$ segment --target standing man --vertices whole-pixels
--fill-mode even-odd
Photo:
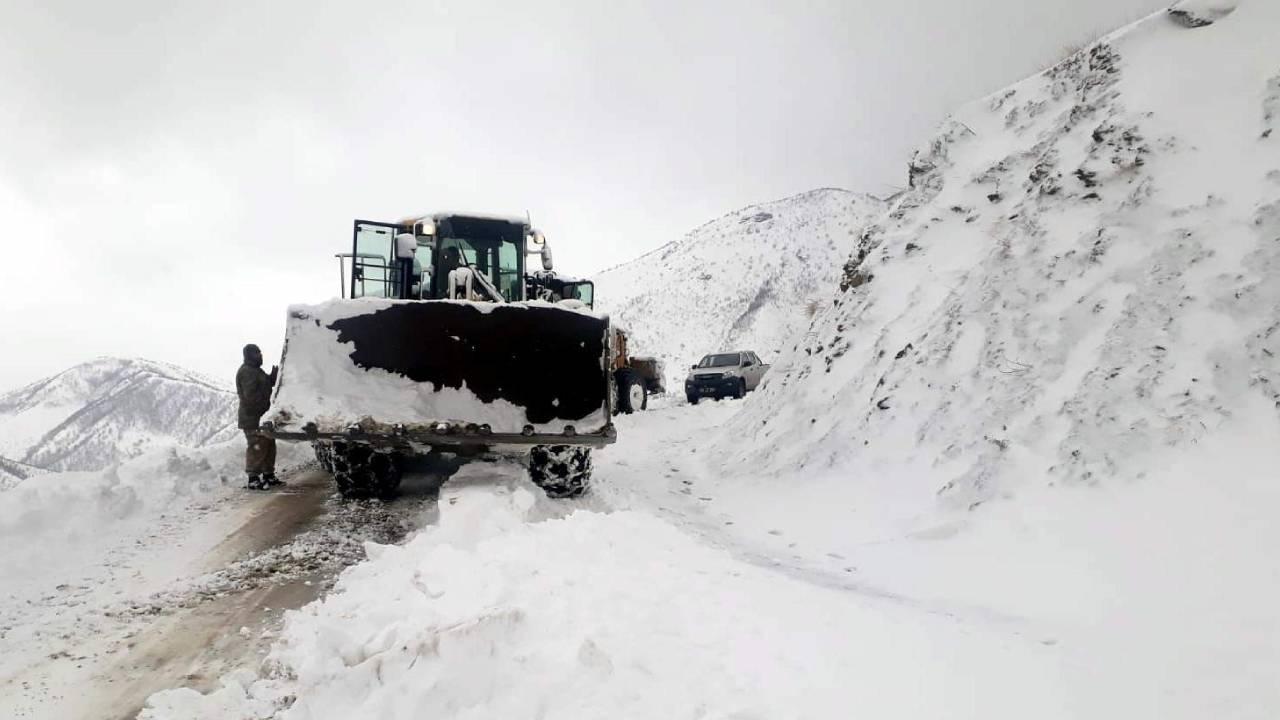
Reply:
[[[262,370],[263,358],[259,347],[251,343],[243,348],[243,363],[237,372],[236,385],[239,398],[238,425],[243,431],[247,442],[245,470],[248,476],[246,487],[252,490],[263,490],[283,483],[275,477],[276,444],[274,438],[259,433],[259,420],[269,407],[271,390],[277,379],[278,368],[274,366],[269,375]]]

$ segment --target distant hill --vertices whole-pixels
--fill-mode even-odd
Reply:
[[[842,265],[854,249],[865,224],[884,210],[884,203],[874,197],[837,189],[819,189],[781,200],[749,206],[702,225],[682,237],[636,259],[595,275],[597,307],[631,332],[636,354],[655,355],[667,362],[669,386],[676,387],[684,369],[708,352],[738,348],[755,350],[768,363],[791,344],[821,306],[829,305],[837,287]]]
[[[97,470],[165,444],[199,446],[234,436],[236,397],[227,387],[179,367],[141,359],[99,358],[0,396],[0,453],[13,467],[1,466],[6,476],[16,476],[14,469],[21,465],[50,470]]]

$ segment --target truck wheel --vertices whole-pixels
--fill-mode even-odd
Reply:
[[[744,397],[746,393],[746,384],[745,379],[740,379],[736,387],[734,392],[733,397],[740,399]]]
[[[641,411],[647,409],[647,394],[643,382],[632,369],[622,369],[616,372],[615,383],[617,390],[617,406],[621,413],[630,414],[637,411]]]
[[[696,405],[699,399],[698,395],[689,393],[687,393],[686,397],[689,404]]]
[[[366,445],[340,442],[331,443],[328,451],[333,475],[340,495],[345,498],[376,498],[387,499],[393,496],[400,483],[402,475],[403,458],[396,452],[376,449]]]
[[[532,448],[529,460],[529,475],[532,482],[545,491],[548,496],[555,499],[580,497],[589,487],[592,465],[589,448],[562,445],[548,446],[539,445]]]

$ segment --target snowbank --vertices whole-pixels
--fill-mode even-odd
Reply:
[[[131,537],[130,531],[159,514],[175,511],[192,503],[206,502],[233,492],[240,492],[243,484],[244,440],[198,449],[172,447],[155,451],[100,472],[74,472],[34,474],[19,485],[0,494],[0,538],[9,552],[0,555],[0,574],[6,578],[8,589],[57,576],[56,565],[79,565],[86,554],[100,551],[116,539]],[[300,444],[280,443],[278,466],[282,468],[310,461],[310,448]],[[31,557],[41,557],[41,563],[31,563]]]
[[[922,613],[958,618],[976,630],[1009,630],[1045,641],[1060,666],[1065,700],[1076,717],[1269,718],[1279,706],[1280,638],[1280,579],[1273,554],[1280,545],[1280,487],[1274,480],[1273,438],[1280,437],[1280,423],[1272,403],[1257,399],[1237,411],[1237,423],[1203,442],[1169,451],[1145,481],[1047,487],[1028,483],[1013,499],[985,504],[976,512],[930,513],[934,498],[909,476],[887,477],[832,473],[780,476],[767,483],[728,473],[703,451],[707,431],[726,422],[745,401],[670,407],[619,418],[619,443],[596,461],[597,491],[612,506],[655,514],[744,561],[858,595],[884,597]]]
[[[952,620],[813,585],[739,562],[642,513],[603,514],[581,510],[559,518],[515,470],[471,465],[445,488],[439,522],[402,547],[369,546],[370,561],[345,572],[331,596],[290,615],[271,659],[278,671],[266,680],[240,673],[208,696],[181,689],[153,696],[142,718],[494,718],[842,717],[857,713],[877,717],[1062,716],[1061,690],[1051,654],[1036,640],[1005,632],[980,632]],[[494,488],[495,471],[509,476]]]
[[[1100,41],[1045,72],[962,109],[911,163],[911,188],[865,236],[848,265],[837,305],[817,318],[803,347],[779,364],[767,389],[726,427],[720,458],[727,467],[747,475],[848,476],[878,501],[889,494],[904,498],[903,513],[933,512],[935,492],[949,508],[964,509],[1015,493],[1025,485],[1093,484],[1144,478],[1168,452],[1228,431],[1230,420],[1253,399],[1280,400],[1280,336],[1280,138],[1270,132],[1280,106],[1280,4],[1254,1],[1208,26],[1187,29],[1160,13]]]

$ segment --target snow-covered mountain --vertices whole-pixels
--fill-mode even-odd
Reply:
[[[0,490],[8,489],[33,476],[45,473],[42,469],[2,457],[0,457]]]
[[[673,387],[683,376],[681,371],[707,353],[725,349],[753,349],[768,363],[807,325],[816,309],[829,303],[839,279],[839,267],[852,251],[866,222],[883,209],[883,202],[870,196],[836,189],[819,189],[785,199],[744,208],[696,228],[682,238],[596,276],[596,305],[631,333],[634,354],[654,355],[667,362],[668,384]]]
[[[99,358],[0,396],[0,455],[28,465],[50,470],[97,470],[155,447],[170,444],[194,447],[234,437],[236,399],[234,393],[210,380],[175,366],[139,359]]]
[[[818,317],[809,340],[775,374],[774,382],[731,423],[723,448],[728,465],[758,474],[855,471],[859,477],[917,488],[927,507],[936,493],[963,509],[1011,493],[1024,484],[1095,484],[1142,477],[1164,466],[1175,451],[1247,430],[1251,417],[1270,422],[1280,398],[1280,48],[1280,2],[1188,2],[1120,30],[1037,75],[959,110],[910,163],[910,187],[864,237],[845,269],[841,295]]]

